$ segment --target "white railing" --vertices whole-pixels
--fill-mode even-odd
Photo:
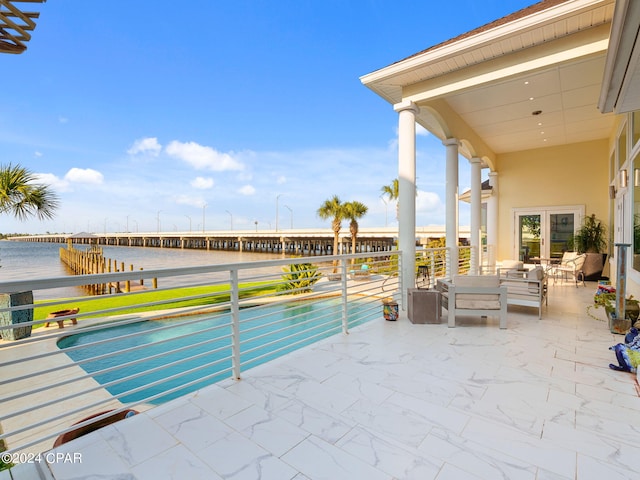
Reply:
[[[0,292],[33,292],[36,299],[40,291],[81,285],[120,282],[157,278],[159,288],[154,290],[135,289],[131,292],[69,299],[51,299],[0,308],[0,314],[6,317],[32,315],[33,320],[6,327],[0,326],[4,340],[0,342],[0,438],[9,452],[41,452],[50,449],[57,437],[113,414],[131,409],[141,410],[223,379],[241,377],[243,371],[331,335],[348,332],[351,328],[373,319],[382,319],[382,299],[391,297],[399,301],[401,257],[399,251],[362,254],[276,260],[246,263],[37,279],[26,281],[0,282]],[[80,311],[49,319],[54,327],[42,328],[49,313],[74,308]],[[24,338],[7,341],[7,332],[17,332],[19,328],[34,329]],[[100,416],[73,426],[78,421],[96,413]],[[316,283],[308,284],[308,278],[321,275]],[[63,321],[64,328],[57,328],[56,321]],[[77,326],[71,326],[70,319],[77,319]],[[172,286],[163,288],[170,280]]]
[[[418,287],[429,288],[434,288],[437,280],[443,278],[448,278],[449,276],[451,261],[450,250],[446,247],[437,247],[435,248],[425,248],[416,252],[417,279],[416,282]],[[458,269],[450,274],[467,274],[470,270],[471,261],[474,250],[473,247],[467,246],[458,247]],[[425,271],[420,268],[426,266],[426,278],[424,274]]]

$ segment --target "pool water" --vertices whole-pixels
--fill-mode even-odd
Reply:
[[[57,345],[74,361],[90,360],[80,366],[108,391],[125,403],[142,402],[160,404],[231,376],[231,314],[227,311],[214,314],[147,321],[109,327],[98,331],[75,334],[61,339]],[[341,332],[342,326],[341,316],[342,306],[340,300],[332,299],[314,303],[301,303],[246,309],[240,311],[241,370],[261,364],[319,340]],[[379,310],[373,311],[357,300],[348,302],[349,329],[379,316]],[[127,352],[117,353],[107,358],[91,361],[96,356],[118,352],[133,347],[143,347]],[[158,358],[150,357],[181,348],[190,347]],[[108,339],[112,341],[97,345],[89,344]],[[133,333],[140,334],[132,337],[119,338]],[[97,373],[112,367],[117,367],[112,371]],[[124,365],[139,360],[138,364]],[[168,378],[179,374],[179,378]]]

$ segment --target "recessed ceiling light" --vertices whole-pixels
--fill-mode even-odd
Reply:
[[[529,97],[530,102],[531,101],[534,100],[534,97]]]
[[[541,130],[540,134],[544,134],[546,132],[542,131]]]
[[[546,137],[544,140],[543,138],[543,142],[547,142],[547,141]]]
[[[544,124],[542,122],[537,122],[539,123],[536,125],[541,126]]]
[[[529,81],[525,81],[524,84],[527,85],[529,84]]]

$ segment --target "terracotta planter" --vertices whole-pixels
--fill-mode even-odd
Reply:
[[[54,448],[106,426],[134,415],[138,413],[137,411],[128,409],[114,414],[89,424],[70,431],[59,436],[55,441],[53,446]],[[87,421],[113,411],[114,410],[108,410],[86,417],[72,425],[76,425]]]
[[[633,322],[630,317],[626,312],[624,319],[615,318],[615,309],[606,308],[605,309],[609,323],[609,326],[611,333],[625,335],[629,330],[633,324]]]
[[[596,281],[602,278],[602,274],[606,260],[608,254],[596,253],[586,253],[585,260],[582,269],[584,276],[585,281]]]

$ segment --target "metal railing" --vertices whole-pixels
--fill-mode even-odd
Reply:
[[[416,270],[417,286],[425,288],[434,288],[436,283],[437,279],[449,277],[451,262],[451,258],[448,247],[438,247],[436,248],[425,248],[416,252]],[[450,274],[467,274],[470,270],[472,256],[474,251],[473,247],[467,246],[458,247],[458,269]],[[422,267],[426,268],[426,277],[424,271]]]
[[[0,327],[4,339],[0,344],[0,438],[8,452],[41,452],[50,449],[57,437],[118,412],[134,409],[140,411],[226,378],[239,378],[245,370],[332,335],[349,332],[351,328],[382,316],[382,299],[391,297],[399,301],[401,252],[380,252],[363,254],[261,261],[256,262],[37,279],[26,281],[0,282],[0,292],[31,292],[38,299],[38,291],[97,283],[139,282],[142,278],[158,278],[159,289],[67,299],[60,298],[17,304],[11,303],[11,293],[2,294],[8,302],[0,311],[3,318],[28,319],[14,325]],[[13,333],[21,331],[24,338],[7,340]],[[162,288],[162,283],[171,278],[171,287]],[[48,320],[54,327],[42,328]],[[48,319],[52,312],[62,312]]]

